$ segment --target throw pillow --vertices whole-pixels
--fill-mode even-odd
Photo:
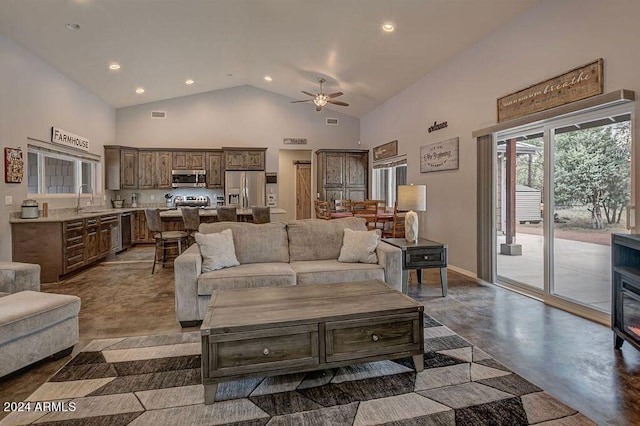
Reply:
[[[345,227],[343,238],[343,243],[338,260],[339,262],[354,263],[378,263],[376,250],[380,237],[379,231],[375,230],[367,231],[354,231]]]
[[[202,258],[202,272],[207,272],[233,266],[240,265],[236,257],[232,233],[231,229],[227,229],[219,233],[204,234],[198,233],[195,234],[195,240],[199,247]]]

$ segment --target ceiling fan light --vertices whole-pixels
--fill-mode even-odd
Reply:
[[[323,94],[318,94],[313,100],[314,104],[319,107],[322,107],[326,105],[327,103],[328,98],[327,96]]]

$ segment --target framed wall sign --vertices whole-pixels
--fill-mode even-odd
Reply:
[[[603,93],[603,60],[600,59],[572,70],[514,93],[502,97],[497,100],[497,121],[500,122],[552,108]]]
[[[395,140],[379,146],[373,148],[373,160],[375,161],[396,156],[398,155],[398,142],[399,141]]]
[[[459,169],[459,138],[457,137],[436,143],[422,146],[420,149],[420,172],[424,173],[455,169]]]
[[[23,178],[24,172],[24,162],[22,150],[19,148],[12,148],[4,147],[5,167],[5,183],[21,183]]]

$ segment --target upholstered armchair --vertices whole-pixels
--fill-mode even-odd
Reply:
[[[0,262],[0,296],[27,290],[36,291],[40,291],[40,265],[34,264],[15,262]]]

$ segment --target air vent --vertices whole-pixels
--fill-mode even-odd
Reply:
[[[337,118],[326,118],[326,125],[333,125],[337,126],[339,123],[339,119]]]
[[[151,114],[151,118],[158,119],[165,119],[166,117],[166,111],[152,111]]]

